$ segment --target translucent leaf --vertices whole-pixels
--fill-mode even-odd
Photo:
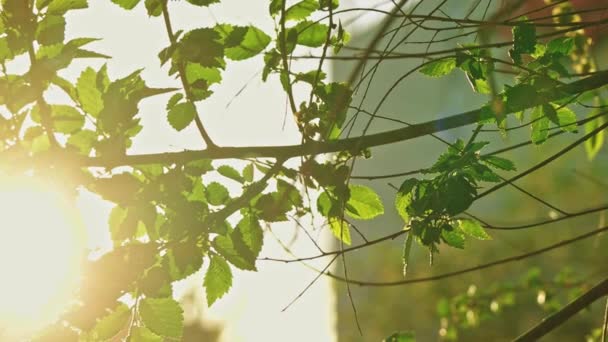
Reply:
[[[46,15],[39,23],[37,27],[36,34],[36,38],[39,43],[43,45],[48,45],[55,44],[63,42],[65,35],[65,29],[66,23],[64,17],[59,15]]]
[[[55,14],[62,15],[66,13],[67,11],[71,10],[88,8],[87,0],[52,0],[48,6],[47,10],[47,14]]]
[[[255,26],[236,26],[225,24],[216,26],[215,30],[222,36],[225,48],[225,56],[230,59],[235,60],[242,60],[250,58],[259,54],[267,47],[271,40],[271,37]]]
[[[577,131],[577,119],[576,115],[573,111],[566,107],[561,108],[557,109],[557,116],[559,125],[562,130],[574,133],[578,132]]]
[[[549,42],[546,47],[545,54],[549,53],[550,54],[559,54],[565,56],[569,56],[574,48],[575,46],[574,38],[570,37],[561,37],[554,39]]]
[[[97,140],[97,133],[93,131],[89,130],[82,130],[73,134],[68,138],[67,145],[76,148],[81,154],[85,155],[89,155],[94,145]]]
[[[485,230],[480,223],[475,220],[459,220],[459,229],[468,235],[477,239],[482,240],[491,240],[491,237],[487,234]]]
[[[206,187],[205,191],[206,197],[209,203],[213,205],[223,205],[230,198],[228,190],[221,184],[217,182],[212,182]]]
[[[231,237],[223,236],[217,236],[212,243],[213,248],[222,256],[229,262],[236,267],[243,270],[257,271],[255,264],[255,260],[250,259],[249,256],[244,256],[240,254],[237,250]]]
[[[329,29],[327,25],[321,23],[317,23],[309,21],[302,21],[296,25],[293,29],[297,31],[297,44],[298,44],[310,47],[320,47],[326,42]]]
[[[162,1],[165,1],[163,0],[145,0],[145,5],[147,12],[149,16],[155,16],[153,17],[160,16],[162,13]]]
[[[51,117],[53,122],[53,126],[56,131],[63,133],[72,133],[82,128],[85,120],[84,115],[79,112],[73,107],[66,105],[51,105]]]
[[[187,241],[182,243],[181,243],[174,247],[169,249],[163,260],[163,263],[170,275],[172,280],[181,280],[198,271],[202,267],[203,261],[204,249],[196,244],[194,241]]]
[[[593,160],[601,149],[604,144],[605,134],[605,130],[602,130],[595,135],[589,139],[585,141],[585,149],[589,160]],[[585,133],[588,134],[594,130],[598,128],[605,123],[605,116],[599,116],[599,117],[586,123],[585,126]],[[592,116],[597,114],[597,112],[590,112],[588,116]]]
[[[240,233],[240,238],[252,253],[253,257],[257,258],[262,248],[263,244],[263,231],[260,225],[258,220],[250,215],[247,215],[240,220],[235,229]]]
[[[286,9],[285,20],[293,20],[298,21],[306,18],[319,8],[319,0],[303,0]]]
[[[187,2],[197,6],[208,6],[215,3],[219,3],[221,1],[219,0],[187,0]]]
[[[254,177],[254,169],[253,164],[247,164],[249,165],[245,166],[242,172],[243,179],[247,182],[252,182]]]
[[[141,0],[110,0],[114,3],[125,9],[129,10],[134,8],[140,1]]]
[[[180,339],[183,331],[183,311],[179,304],[171,298],[144,298],[139,305],[139,314],[145,325],[149,329],[154,333],[161,336],[171,338]]]
[[[236,181],[240,183],[243,183],[244,181],[243,177],[241,175],[237,170],[230,166],[226,165],[223,165],[218,168],[217,167],[218,174],[219,173],[225,177],[229,178]]]
[[[384,207],[379,197],[371,188],[365,186],[349,184],[350,193],[350,197],[347,203],[346,209],[346,213],[350,216],[357,219],[366,220],[373,218],[384,213]]]
[[[103,107],[103,102],[101,94],[97,86],[97,74],[94,69],[89,67],[82,72],[77,81],[76,86],[77,95],[82,108],[89,114],[95,117],[99,114]]]
[[[548,135],[548,131],[550,120],[543,115],[542,108],[543,107],[539,106],[532,111],[531,118],[533,121],[531,125],[531,139],[534,144],[539,145],[543,143],[547,139]]]
[[[212,306],[214,302],[224,296],[232,286],[232,273],[229,264],[222,258],[218,256],[212,256],[211,258],[210,265],[206,273],[203,284],[205,288],[207,301],[208,306]]]
[[[195,105],[191,102],[185,102],[174,105],[171,109],[168,114],[168,120],[170,124],[175,130],[180,131],[187,127],[194,119],[197,113]]]
[[[515,171],[516,169],[515,164],[511,161],[507,159],[499,157],[493,156],[486,156],[488,157],[483,157],[483,159],[489,166],[507,171]]]
[[[464,249],[465,245],[465,238],[464,234],[460,231],[455,229],[449,230],[443,229],[441,234],[442,240],[450,246],[453,247],[460,249]]]
[[[115,336],[126,326],[130,319],[131,315],[131,311],[128,306],[124,304],[120,304],[109,314],[105,316],[97,323],[92,331],[92,333],[97,339],[102,340],[108,340]]]
[[[133,327],[131,331],[129,342],[163,342],[163,338],[155,334],[147,328],[143,327]]]
[[[401,216],[405,223],[409,223],[409,215],[407,209],[410,205],[412,200],[412,196],[411,191],[418,182],[416,179],[408,179],[403,182],[396,196],[395,201],[395,207],[399,215]]]
[[[445,59],[440,59],[427,64],[418,71],[428,76],[435,77],[439,77],[447,75],[452,72],[456,65],[456,58],[447,58]]]
[[[333,217],[329,219],[329,225],[330,229],[335,237],[344,242],[345,244],[350,245],[351,243],[351,239],[350,228],[348,223],[338,218]]]

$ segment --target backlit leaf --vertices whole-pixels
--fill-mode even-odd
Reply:
[[[139,309],[139,313],[142,320],[146,327],[156,334],[168,338],[181,339],[183,328],[183,311],[180,305],[176,301],[171,298],[145,298],[140,302]]]
[[[350,216],[357,219],[366,220],[373,218],[384,213],[384,207],[377,193],[376,193],[369,187],[361,185],[355,185],[351,184],[349,187],[350,191],[350,197],[347,203],[346,209],[346,213]]]
[[[208,306],[212,306],[214,302],[224,296],[228,291],[232,285],[232,273],[229,264],[222,258],[218,256],[211,256],[210,264],[204,279],[204,284]]]
[[[459,220],[459,229],[468,235],[477,239],[482,240],[491,240],[491,237],[487,234],[485,230],[478,221],[474,220]]]
[[[444,76],[452,72],[456,65],[456,58],[447,58],[445,59],[440,59],[427,64],[418,71],[428,76],[435,77],[439,77]]]
[[[168,120],[170,124],[175,130],[180,131],[187,127],[194,119],[197,114],[195,105],[191,102],[185,102],[176,104],[172,107],[168,114]]]

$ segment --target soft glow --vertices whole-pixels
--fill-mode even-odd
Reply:
[[[30,177],[25,177],[20,179],[1,179],[0,188],[0,279],[0,339],[29,333],[50,323],[69,305],[78,282],[78,274],[82,244],[81,230],[73,208],[61,193]]]

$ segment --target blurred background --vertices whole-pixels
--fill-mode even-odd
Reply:
[[[395,331],[414,331],[419,341],[433,341],[456,338],[461,341],[507,341],[526,331],[547,315],[608,274],[608,237],[600,235],[536,257],[482,271],[434,282],[388,287],[365,287],[351,285],[352,297],[364,335],[360,336],[346,285],[336,281],[338,329],[339,341],[378,341]],[[493,241],[467,240],[465,251],[442,245],[431,268],[427,250],[414,243],[407,278],[415,278],[440,274],[531,251],[605,225],[604,211],[540,227],[510,231],[487,230]],[[603,148],[592,162],[588,161],[584,148],[580,146],[555,162],[515,183],[559,209],[569,213],[604,205],[608,202],[608,180],[605,176],[608,165],[608,149]],[[477,94],[470,88],[463,72],[456,71],[446,77],[430,78],[416,72],[400,83],[380,109],[377,115],[412,123],[419,123],[478,108],[489,100],[488,95]],[[447,147],[431,136],[373,149],[373,158],[358,161],[352,175],[368,176],[398,173],[430,166]],[[511,187],[506,187],[475,203],[469,212],[492,225],[505,226],[539,221],[559,217],[559,213]],[[347,269],[350,279],[380,282],[403,279],[402,255],[404,236],[347,254]],[[359,91],[353,105],[372,112],[386,92],[404,74],[423,61],[419,59],[384,60],[378,68],[370,87]],[[405,176],[385,179],[352,181],[374,187],[385,201],[386,215],[372,223],[358,222],[357,227],[369,241],[402,229],[402,219],[397,215],[392,202],[395,192],[391,185],[399,187]],[[600,300],[548,336],[546,341],[583,341],[586,334],[599,340],[598,329],[601,325],[605,300]],[[532,145],[500,155],[514,161],[519,171],[523,171],[551,155],[584,134],[584,128],[577,134],[563,134],[538,147]],[[436,41],[465,32],[461,30],[443,31],[433,38],[433,32],[418,29],[394,51],[405,53],[432,51],[457,47],[455,42],[435,43],[430,46],[416,42]],[[490,16],[503,1],[447,1],[436,15],[462,18],[481,19],[487,7]],[[504,138],[497,132],[481,132],[477,140],[492,142],[481,152],[489,152],[530,139],[530,127],[509,131]],[[590,32],[594,40],[593,54],[600,70],[606,68],[608,52],[607,31],[605,27]],[[351,43],[353,47],[366,47],[379,27],[368,22],[363,24],[354,21]],[[355,62],[335,61],[332,66],[334,79],[347,80]],[[437,135],[451,143],[457,138],[469,139],[474,126],[442,132]],[[397,128],[402,124],[375,117],[369,133]],[[606,8],[608,1],[571,1],[575,9]],[[512,39],[509,27],[491,32],[491,41],[508,41]],[[442,1],[424,1],[414,14],[427,14]],[[547,6],[542,1],[525,1],[520,13]],[[583,15],[584,22],[608,17],[608,9]],[[361,113],[352,136],[359,134],[370,117]],[[413,30],[412,25],[397,32],[394,42],[400,41]],[[580,121],[591,110],[573,105]],[[551,9],[529,15],[533,18],[551,15]],[[454,24],[433,22],[424,26],[442,28]],[[499,85],[513,83],[512,76],[497,79]],[[493,53],[497,57],[510,60],[505,49]],[[456,41],[474,43],[475,36],[471,35]],[[340,263],[334,272],[342,277],[344,269]],[[378,45],[378,50],[384,49],[388,43],[388,37]],[[356,233],[353,245],[365,242]],[[343,49],[342,55],[351,55],[358,51]],[[509,120],[508,127],[518,126],[518,121]],[[517,173],[511,172],[501,174],[508,178]],[[362,11],[360,16],[375,17]],[[370,70],[374,64],[370,62],[365,71]],[[370,7],[369,1],[360,5]]]

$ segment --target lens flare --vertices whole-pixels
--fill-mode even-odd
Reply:
[[[79,266],[83,249],[83,230],[79,222],[77,212],[71,203],[60,191],[30,177],[24,177],[17,179],[2,179],[0,185],[0,339],[13,338],[34,332],[55,320],[74,298],[73,294],[78,284]]]

